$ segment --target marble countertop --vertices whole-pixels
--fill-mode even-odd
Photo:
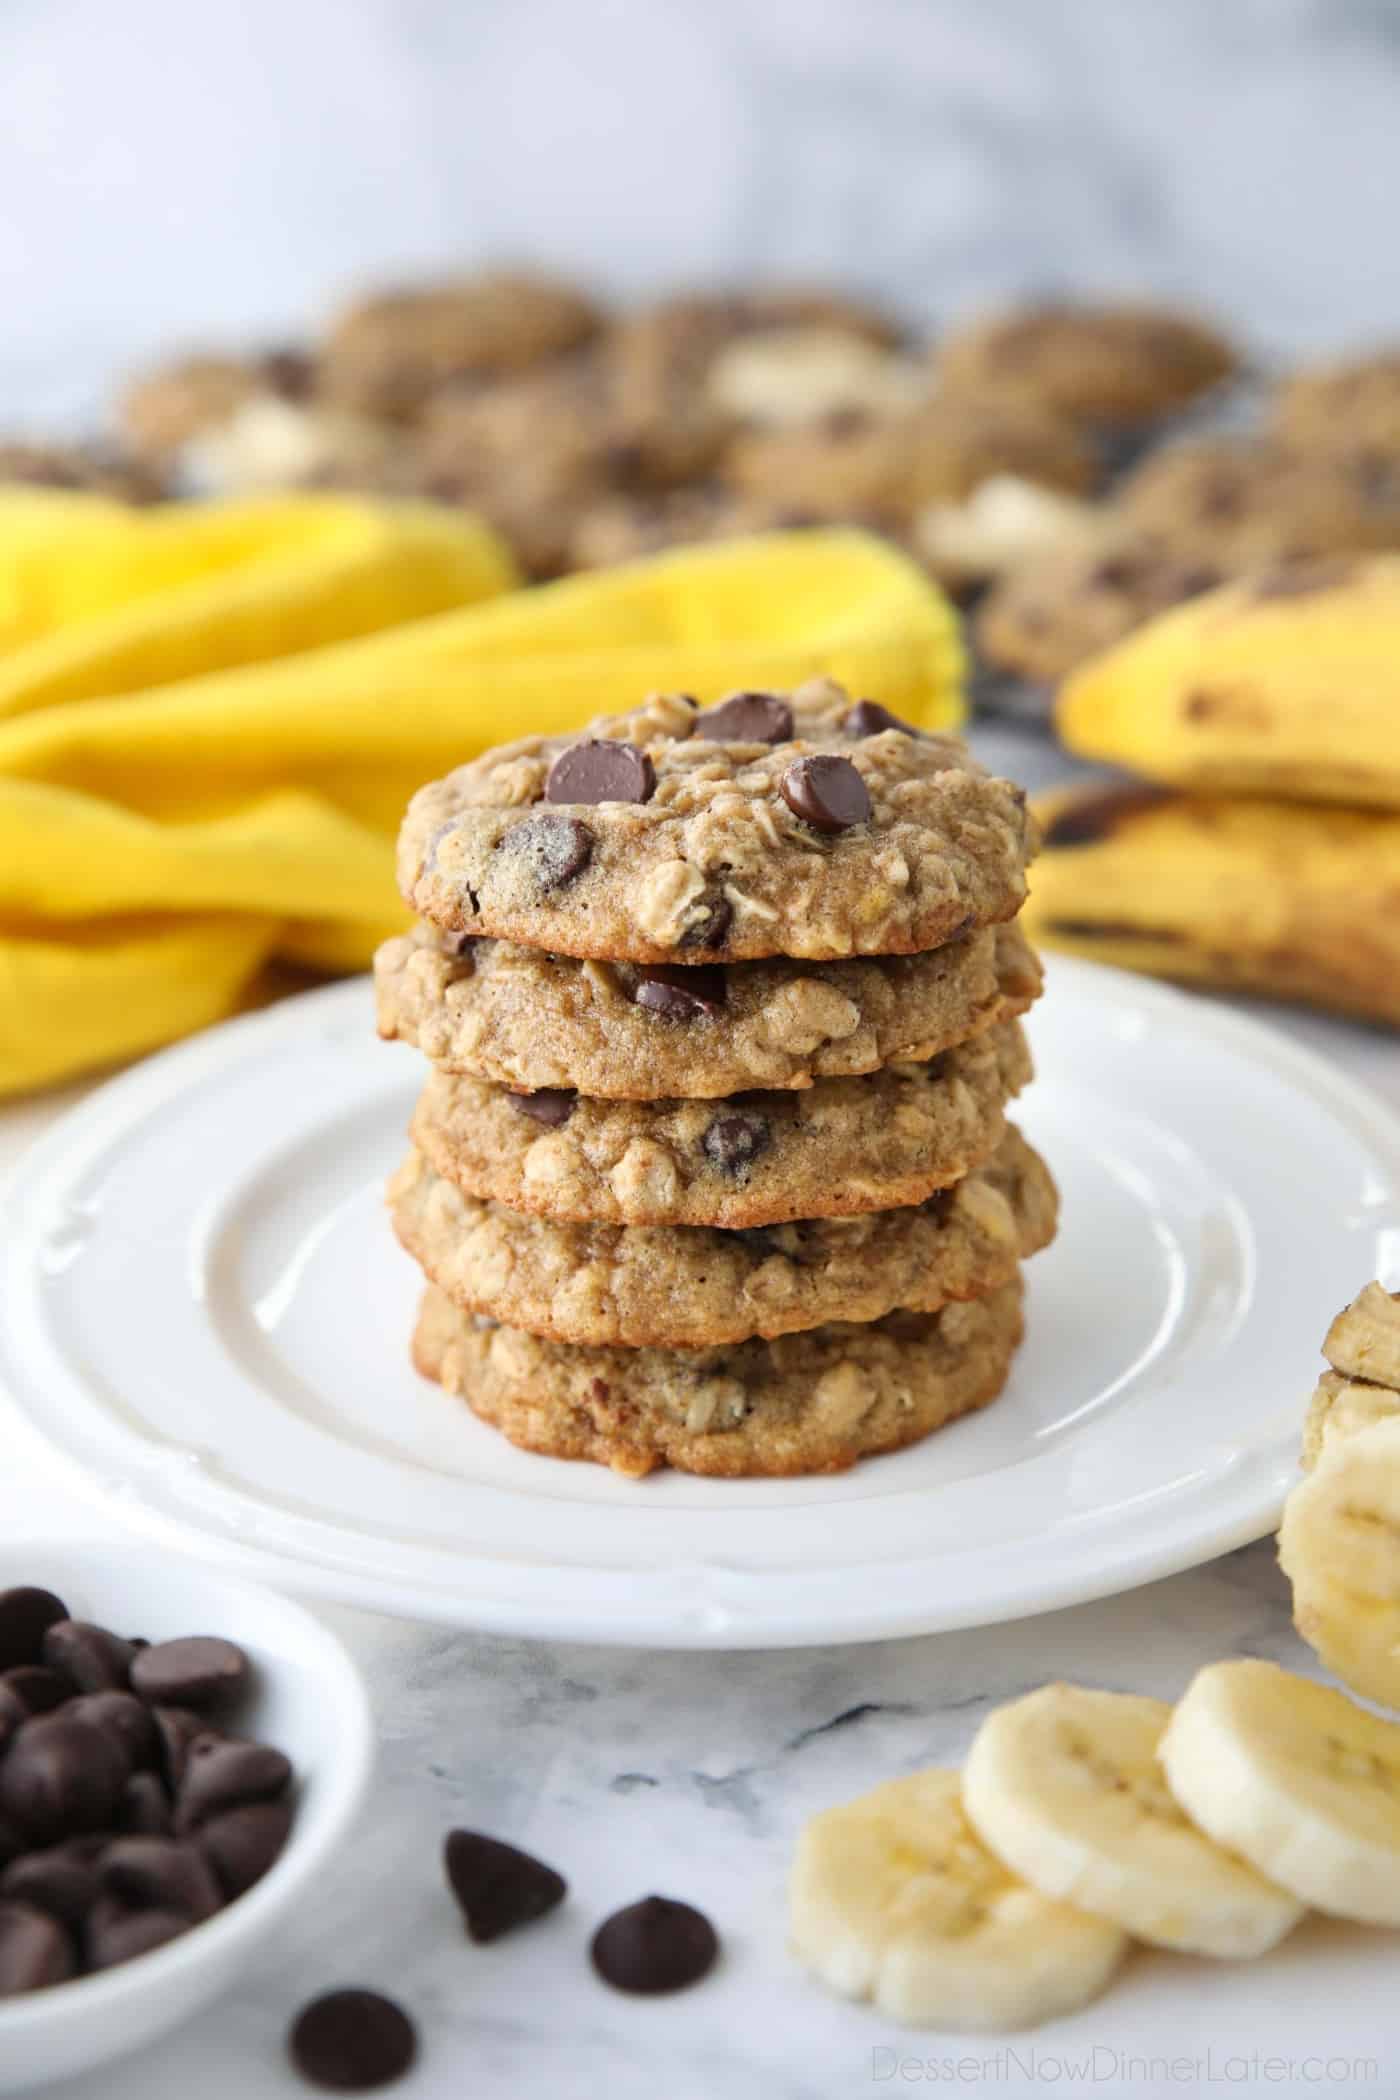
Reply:
[[[1245,2085],[1313,2095],[1379,2087],[1400,2051],[1393,1938],[1310,1922],[1270,1959],[1245,1969],[1141,1954],[1105,2000],[1076,2018],[1006,2042],[902,2032],[812,1986],[783,1950],[783,1877],[796,1829],[815,1809],[924,1763],[959,1761],[986,1707],[1057,1675],[1171,1698],[1203,1661],[1240,1652],[1307,1668],[1269,1542],[1117,1599],[998,1628],[855,1648],[730,1655],[642,1653],[461,1635],[330,1609],[371,1684],[382,1738],[378,1780],[356,1839],[299,1918],[270,1943],[235,1995],[161,2044],[104,2072],[49,2089],[57,2100],[139,2100],[198,2092],[208,2100],[280,2100],[302,2089],[283,2062],[280,2039],[297,2006],[321,1989],[357,1982],[388,1990],[413,2010],[423,2038],[420,2066],[396,2091],[407,2100],[658,2100],[827,2100],[913,2084],[1027,2095],[1078,2083],[1115,2097]],[[686,1996],[649,2002],[617,1998],[594,1978],[585,1955],[591,1928],[610,1908],[653,1890],[698,1902],[722,1930],[726,1955],[716,1975]],[[455,1822],[487,1829],[534,1849],[570,1877],[571,1900],[543,1924],[485,1950],[466,1943],[439,1876],[440,1836]],[[9,1458],[0,1470],[0,1522],[15,1533],[97,1537],[117,1529],[42,1474]],[[1284,1012],[1277,1022],[1400,1104],[1400,1064],[1393,1037]],[[0,1169],[73,1097],[60,1093],[0,1114]],[[1034,783],[1054,759],[1019,733],[981,736],[981,751]],[[1299,1365],[1300,1417],[1310,1367]]]

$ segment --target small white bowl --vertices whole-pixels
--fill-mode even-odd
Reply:
[[[283,1749],[296,1769],[296,1813],[286,1848],[262,1880],[217,1915],[168,1945],[111,1970],[0,2002],[0,2093],[23,2092],[129,2051],[170,2029],[227,1988],[346,1836],[366,1792],[374,1751],[369,1704],[359,1675],[342,1645],[307,1611],[276,1594],[190,1562],[115,1547],[94,1549],[6,1542],[0,1548],[0,1588],[31,1582],[57,1592],[75,1615],[151,1641],[203,1633],[226,1636],[246,1650],[256,1668],[257,1690],[237,1719],[238,1731]]]

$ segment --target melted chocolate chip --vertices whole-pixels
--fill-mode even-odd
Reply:
[[[566,1895],[566,1882],[553,1868],[508,1843],[480,1833],[460,1829],[449,1832],[444,1849],[445,1869],[451,1889],[462,1911],[468,1934],[477,1943],[489,1943],[515,1927],[539,1918],[556,1907]]]
[[[596,805],[608,802],[641,804],[649,800],[655,789],[655,771],[648,754],[625,742],[601,739],[586,739],[563,750],[551,765],[545,787],[545,799],[551,803]]]
[[[597,1930],[591,1944],[591,1959],[600,1977],[616,1989],[633,1994],[660,1994],[691,1986],[709,1972],[718,1956],[719,1942],[713,1926],[703,1914],[685,1902],[652,1895],[611,1915]]]
[[[397,2004],[380,1994],[362,1989],[341,1989],[310,2002],[297,2017],[288,2038],[288,2051],[295,2068],[308,2082],[333,2091],[367,2091],[392,2082],[408,2071],[417,2056],[417,2035],[411,2020]]]
[[[149,1703],[191,1708],[202,1711],[234,1702],[247,1688],[251,1680],[251,1668],[246,1654],[237,1645],[225,1639],[208,1636],[191,1636],[158,1643],[135,1655],[129,1672],[132,1690]]]
[[[716,951],[724,946],[733,918],[733,910],[728,900],[721,894],[702,894],[703,915],[697,918],[686,928],[677,945],[682,949],[702,948]]]
[[[707,740],[774,744],[792,739],[794,723],[791,706],[776,694],[754,691],[734,693],[724,701],[698,715],[694,733]]]
[[[558,1128],[568,1122],[577,1101],[576,1090],[565,1088],[544,1088],[525,1093],[509,1092],[507,1096],[511,1106],[521,1114],[548,1128]]]
[[[634,1003],[648,1011],[670,1018],[687,1020],[720,1012],[726,1003],[727,987],[723,970],[716,966],[679,966],[660,965],[640,969],[633,994]]]
[[[766,1118],[751,1114],[731,1113],[716,1116],[706,1128],[701,1143],[705,1155],[721,1171],[736,1177],[765,1151],[771,1142],[771,1127]]]
[[[67,1607],[52,1592],[32,1586],[16,1586],[0,1592],[0,1670],[38,1662],[44,1635],[50,1626],[68,1617]]]
[[[879,704],[868,700],[860,700],[842,717],[841,728],[847,735],[863,738],[891,730],[896,730],[918,738],[922,733]]]
[[[1134,786],[1107,789],[1086,795],[1064,809],[1051,819],[1046,827],[1043,842],[1047,849],[1073,848],[1100,843],[1133,818],[1159,807],[1172,799],[1170,791]]]
[[[850,762],[838,756],[821,754],[798,760],[784,772],[780,784],[781,795],[794,814],[823,834],[833,835],[869,819],[871,812],[870,797],[862,776]]]
[[[587,866],[593,853],[594,835],[582,821],[562,816],[536,815],[514,825],[502,838],[499,849],[524,860],[535,887],[544,894],[570,884]]]

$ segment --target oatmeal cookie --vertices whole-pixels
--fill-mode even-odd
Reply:
[[[636,996],[647,978],[637,966],[578,960],[508,943],[443,936],[424,926],[384,943],[374,961],[380,1035],[412,1044],[443,1068],[520,1090],[573,1086],[588,1095],[619,1099],[713,1098],[751,1089],[807,1088],[816,1080],[865,1073],[897,1060],[918,1062],[1026,1011],[1040,993],[1040,967],[1018,926],[1009,924],[918,955],[806,965],[782,959],[704,969],[689,981],[681,970],[669,972],[674,998]]]
[[[1175,553],[1143,535],[1117,530],[1099,541],[1075,542],[1032,556],[992,586],[973,616],[973,631],[980,655],[997,669],[1034,682],[1053,685],[1087,659],[1117,643],[1155,615],[1226,582],[1230,570],[1208,558]]]
[[[1204,561],[1233,571],[1336,553],[1385,549],[1400,546],[1400,462],[1393,477],[1340,459],[1304,459],[1264,444],[1219,438],[1171,446],[1153,454],[1120,485],[1113,509],[1128,525],[1183,560]]]
[[[351,410],[396,421],[413,419],[438,388],[452,381],[484,379],[515,372],[578,347],[599,331],[602,316],[592,300],[572,285],[529,272],[489,271],[458,280],[388,291],[366,297],[345,310],[328,331],[321,362],[326,398]]]
[[[1168,308],[1145,304],[1048,303],[1021,305],[950,330],[935,351],[935,369],[941,384],[958,393],[1009,392],[1082,423],[1112,427],[1153,421],[1187,404],[1231,374],[1239,363],[1234,349],[1215,328]]]
[[[154,468],[100,446],[40,444],[21,440],[0,440],[0,485],[13,484],[100,495],[131,504],[143,505],[167,499],[172,491],[164,476]]]
[[[875,1323],[830,1325],[771,1340],[684,1352],[561,1345],[466,1315],[434,1287],[424,1297],[412,1348],[415,1366],[526,1451],[604,1464],[632,1479],[662,1466],[730,1479],[842,1471],[860,1458],[906,1446],[994,1399],[1003,1386],[1023,1330],[1019,1280],[984,1297],[929,1313],[893,1312]]]
[[[1005,1104],[1028,1083],[1032,1072],[1024,1033],[1013,1021],[923,1063],[898,1063],[866,1077],[824,1080],[804,1091],[750,1091],[729,1099],[621,1102],[556,1088],[517,1093],[469,1077],[433,1072],[419,1101],[411,1125],[412,1142],[436,1173],[472,1196],[498,1201],[512,1210],[570,1221],[739,1228],[811,1217],[844,1215],[916,1204],[986,1162],[1005,1134]]]
[[[630,714],[600,718],[576,736],[524,739],[486,754],[414,796],[399,836],[400,890],[413,911],[446,929],[522,941],[560,953],[658,964],[747,959],[782,953],[815,960],[926,949],[1014,916],[1025,896],[1025,867],[1034,843],[1022,789],[982,772],[955,737],[919,733],[825,679],[793,694],[740,693],[703,712],[686,696],[661,694]]]
[[[1057,1193],[1046,1165],[1012,1126],[987,1165],[920,1205],[842,1218],[803,1220],[739,1231],[686,1226],[626,1226],[562,1222],[527,1216],[464,1195],[413,1151],[388,1185],[392,1224],[403,1246],[436,1284],[465,1309],[561,1341],[684,1348],[779,1334],[839,1320],[872,1321],[899,1307],[928,1311],[954,1300],[981,1296],[1012,1280],[1021,1261],[1050,1242],[1056,1225]]]
[[[286,347],[245,356],[198,353],[183,356],[138,377],[127,387],[117,411],[124,440],[135,456],[164,468],[173,465],[188,444],[227,424],[244,406],[259,399],[302,404],[313,395],[316,383],[315,360],[301,348]]]
[[[1362,358],[1334,361],[1300,368],[1278,386],[1269,409],[1269,427],[1281,442],[1307,456],[1346,457],[1384,467],[1400,466],[1400,349],[1387,347]]]

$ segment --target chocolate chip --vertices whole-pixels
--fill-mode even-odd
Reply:
[[[88,1918],[84,1939],[89,1969],[97,1971],[116,1966],[167,1944],[187,1931],[195,1921],[186,1915],[149,1908],[134,1910],[111,1898],[102,1898],[94,1907]]]
[[[575,880],[591,860],[594,842],[593,835],[582,821],[561,816],[536,815],[514,825],[502,838],[499,849],[524,860],[536,889],[546,894]]]
[[[0,1679],[0,1684],[19,1700],[31,1716],[50,1712],[73,1698],[73,1686],[64,1674],[40,1665],[22,1665],[6,1671]]]
[[[568,1088],[545,1088],[523,1093],[510,1092],[507,1097],[512,1105],[519,1113],[548,1128],[558,1128],[568,1122],[576,1104],[576,1091]]]
[[[696,717],[695,734],[707,740],[774,744],[792,739],[794,724],[791,706],[776,694],[754,691],[738,692]]]
[[[292,1812],[289,1802],[285,1800],[245,1805],[210,1820],[201,1827],[199,1841],[227,1898],[231,1900],[258,1882],[275,1862],[284,1847],[291,1828]]]
[[[233,1703],[247,1688],[251,1680],[251,1667],[244,1651],[229,1640],[208,1636],[191,1636],[158,1643],[135,1656],[130,1669],[131,1688],[141,1699],[154,1704],[190,1708],[203,1712]]]
[[[40,1659],[43,1637],[49,1626],[68,1617],[67,1608],[59,1598],[47,1590],[31,1586],[18,1586],[0,1591],[0,1670],[36,1662]]]
[[[367,2091],[390,2083],[408,2072],[417,2055],[417,2036],[412,2022],[398,2005],[380,1994],[364,1989],[341,1989],[311,2001],[298,2016],[288,2036],[288,2051],[295,2068],[308,2082],[334,2091]]]
[[[177,1802],[177,1827],[185,1831],[218,1814],[250,1802],[276,1799],[286,1791],[291,1779],[291,1766],[282,1752],[270,1746],[203,1733],[190,1744]]]
[[[78,1927],[96,1900],[100,1889],[96,1857],[91,1848],[80,1844],[62,1844],[29,1853],[13,1862],[0,1878],[0,1898],[23,1902],[48,1913],[68,1927]]]
[[[699,902],[702,908],[701,913],[687,927],[677,944],[682,950],[699,948],[715,950],[723,948],[733,917],[732,905],[721,893],[703,893]]]
[[[640,804],[649,800],[656,789],[654,766],[646,753],[629,744],[614,740],[586,739],[559,753],[550,768],[545,785],[545,799],[551,803],[596,805],[608,802]]]
[[[834,755],[820,754],[797,761],[784,772],[779,786],[783,798],[793,813],[821,833],[832,835],[870,819],[871,805],[868,790],[859,772],[849,761]]]
[[[260,375],[268,388],[284,400],[298,402],[306,400],[312,392],[315,378],[315,361],[309,353],[294,347],[279,346],[265,352],[259,361]]]
[[[468,1933],[474,1941],[487,1944],[517,1926],[533,1921],[556,1907],[565,1898],[566,1882],[556,1871],[534,1857],[505,1842],[477,1832],[455,1829],[446,1838],[444,1854],[447,1879],[462,1911]]]
[[[186,1709],[157,1707],[152,1714],[158,1737],[158,1762],[168,1787],[173,1791],[177,1790],[184,1777],[191,1743],[207,1733],[207,1725]]]
[[[88,1722],[102,1729],[120,1745],[130,1771],[155,1765],[160,1747],[156,1724],[147,1708],[129,1692],[109,1691],[84,1695],[71,1701],[67,1709],[68,1717]]]
[[[76,1968],[73,1948],[65,1929],[48,1913],[20,1902],[0,1901],[0,1999],[61,1983],[74,1975]]]
[[[198,1921],[210,1916],[222,1906],[222,1893],[207,1858],[197,1846],[168,1837],[136,1835],[115,1839],[102,1856],[99,1872],[103,1891],[129,1908],[166,1911]]]
[[[0,1820],[0,1868],[5,1867],[9,1862],[23,1854],[27,1848],[27,1841],[18,1829],[8,1821]]]
[[[1119,827],[1136,816],[1151,811],[1171,799],[1169,790],[1133,786],[1092,791],[1082,796],[1051,819],[1046,827],[1043,842],[1046,848],[1064,849],[1096,844],[1112,836]]]
[[[619,1990],[635,1994],[659,1994],[688,1987],[708,1973],[717,1958],[719,1943],[714,1928],[703,1914],[686,1903],[656,1895],[615,1912],[597,1929],[591,1944],[592,1963],[603,1980]]]
[[[154,1771],[136,1771],[125,1785],[116,1811],[115,1828],[123,1834],[158,1836],[170,1835],[173,1827],[173,1818],[169,1797]]]
[[[127,1775],[123,1755],[106,1734],[88,1724],[71,1719],[61,1710],[30,1721],[13,1737],[0,1768],[0,1812],[34,1844],[47,1845],[73,1834],[108,1827]]]
[[[16,1691],[0,1682],[0,1752],[13,1733],[30,1717],[29,1710]]]
[[[727,987],[723,969],[717,966],[681,966],[660,965],[640,969],[633,993],[634,1003],[651,1012],[670,1018],[688,1020],[700,1015],[712,1015],[721,1011],[726,1003]]]
[[[886,731],[895,730],[917,738],[922,733],[879,704],[868,700],[860,700],[842,718],[841,727],[846,734],[860,738],[876,735]]]
[[[707,1127],[702,1138],[702,1149],[711,1162],[723,1172],[737,1176],[767,1149],[771,1141],[771,1126],[764,1117],[731,1113],[716,1116]]]
[[[126,1688],[133,1651],[131,1644],[106,1629],[91,1623],[67,1619],[51,1624],[43,1637],[42,1660],[50,1667],[64,1673],[80,1693]]]

